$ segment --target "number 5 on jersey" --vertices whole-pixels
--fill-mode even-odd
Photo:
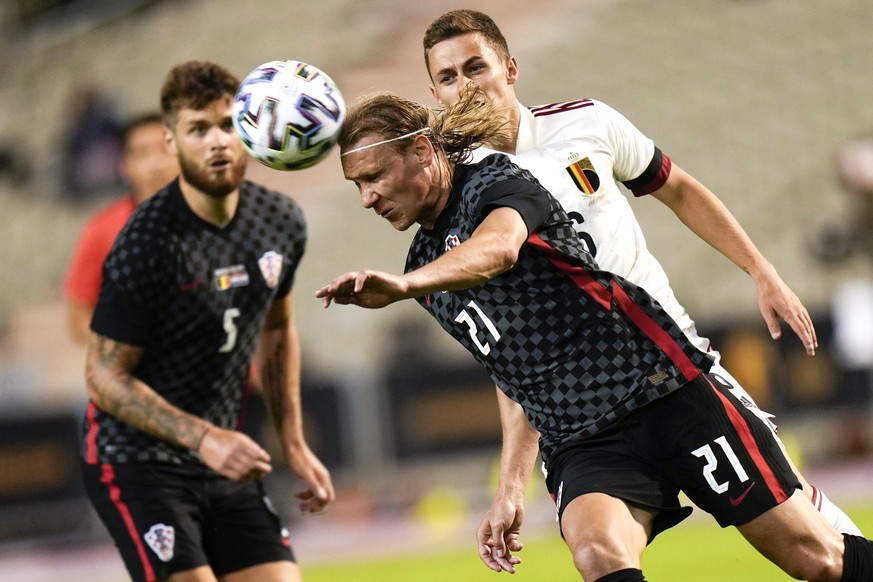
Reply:
[[[234,348],[237,338],[238,331],[234,320],[240,315],[240,310],[237,308],[230,308],[224,311],[223,325],[226,335],[226,342],[217,350],[221,353],[225,353],[230,352]]]

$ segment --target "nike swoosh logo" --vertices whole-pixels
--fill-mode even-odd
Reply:
[[[731,507],[735,507],[742,503],[742,502],[754,486],[755,482],[753,481],[744,492],[737,497],[729,497],[728,501]]]

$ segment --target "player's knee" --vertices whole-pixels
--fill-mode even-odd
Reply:
[[[787,574],[798,580],[806,580],[810,582],[840,582],[843,570],[842,552],[830,548],[826,549],[819,548],[814,551],[808,550],[801,550],[795,555],[804,557],[795,561],[783,568]]]
[[[804,579],[810,582],[840,582],[842,575],[842,561],[841,557],[828,556],[818,560],[813,566],[813,571],[807,575],[805,574],[799,577],[799,579]]]
[[[637,567],[629,558],[628,552],[614,544],[606,543],[597,539],[583,539],[574,544],[572,550],[574,565],[586,580],[595,580],[611,572],[630,567]]]

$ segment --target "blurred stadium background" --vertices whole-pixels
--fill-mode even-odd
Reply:
[[[431,104],[420,39],[431,20],[448,9],[467,7],[487,11],[503,29],[521,68],[520,99],[529,105],[587,97],[603,100],[625,114],[680,165],[717,192],[810,310],[817,323],[821,347],[815,358],[806,358],[793,334],[773,344],[757,311],[753,284],[748,277],[682,227],[663,206],[648,200],[633,204],[651,247],[671,277],[678,296],[723,353],[728,366],[764,407],[776,413],[786,440],[811,476],[836,502],[862,508],[871,503],[871,362],[841,350],[837,297],[848,284],[868,285],[873,277],[873,252],[840,248],[839,226],[852,218],[853,202],[835,175],[835,154],[848,140],[873,134],[873,73],[873,5],[867,0],[833,0],[825,4],[791,0],[540,0],[430,0],[226,1],[220,0],[6,0],[0,11],[0,196],[0,580],[42,582],[63,576],[69,582],[126,579],[118,559],[83,498],[76,473],[77,424],[84,404],[83,351],[67,339],[60,288],[70,253],[87,215],[123,191],[112,179],[75,194],[65,176],[65,147],[86,102],[94,103],[98,119],[119,119],[156,107],[159,86],[171,66],[194,57],[222,62],[241,76],[263,61],[285,58],[307,61],[329,72],[348,99],[386,89]],[[269,485],[288,519],[304,571],[359,558],[461,548],[475,561],[472,532],[490,497],[500,433],[492,387],[485,376],[410,303],[375,313],[343,308],[324,311],[310,293],[339,273],[358,266],[399,270],[411,233],[396,233],[359,207],[354,188],[343,181],[335,153],[320,166],[298,173],[282,174],[251,164],[249,177],[292,195],[306,210],[311,240],[296,283],[296,315],[303,343],[305,420],[313,445],[333,470],[340,499],[325,516],[300,517],[293,505],[294,480],[278,470]],[[538,483],[530,495],[529,533],[560,547],[544,491]],[[408,577],[423,578],[412,558]],[[527,579],[566,579],[528,572]],[[736,559],[728,565],[742,572],[746,562]],[[873,321],[859,325],[869,338]]]

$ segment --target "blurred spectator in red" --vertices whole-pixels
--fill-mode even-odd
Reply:
[[[137,205],[161,189],[179,174],[177,158],[168,152],[164,132],[165,127],[158,113],[150,113],[131,119],[122,130],[122,155],[118,164],[120,173],[128,184],[129,190],[128,194],[104,207],[92,216],[85,226],[73,255],[64,284],[64,292],[68,307],[67,318],[69,332],[76,342],[84,345],[88,338],[91,316],[98,297],[102,280],[102,265],[117,235],[134,211]]]

